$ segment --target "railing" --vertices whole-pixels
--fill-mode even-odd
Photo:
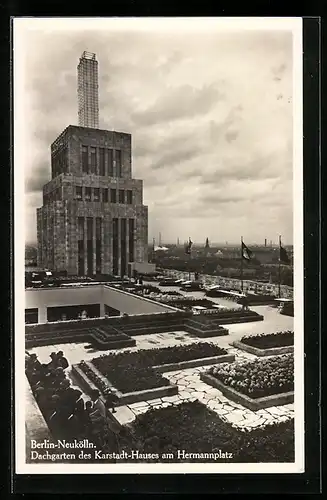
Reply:
[[[241,289],[241,280],[239,279],[216,276],[211,275],[199,274],[197,279],[205,286],[217,285],[235,289]],[[247,280],[243,280],[243,291],[245,292],[249,291],[253,292],[255,289],[258,293],[273,294],[278,296],[279,288],[278,284],[263,283]],[[168,277],[176,279],[195,280],[195,273],[190,274],[187,272],[168,269],[163,269],[162,272]],[[285,285],[281,285],[280,289],[282,298],[293,298],[293,287]]]

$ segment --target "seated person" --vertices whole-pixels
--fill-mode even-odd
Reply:
[[[37,357],[37,354],[34,353],[30,354],[26,351],[25,362],[25,367],[26,371],[31,371],[36,369],[36,370],[40,368],[41,364]]]
[[[58,367],[57,362],[57,354],[54,352],[53,351],[50,355],[51,360],[48,364],[48,368],[51,369],[51,368],[54,369]]]
[[[57,367],[60,367],[64,369],[68,368],[69,364],[67,360],[64,356],[63,351],[59,351],[57,354],[56,360],[57,364]]]
[[[91,399],[93,403],[93,406],[92,411],[90,414],[91,419],[93,420],[93,418],[106,420],[107,414],[107,410],[104,402],[100,396],[100,392],[97,390],[93,390],[91,395]]]

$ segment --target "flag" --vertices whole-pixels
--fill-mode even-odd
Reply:
[[[193,242],[192,243],[191,238],[189,238],[189,242],[187,244],[186,242],[185,249],[185,253],[190,255],[191,253],[191,249]]]
[[[252,257],[252,252],[242,241],[242,258],[246,260],[250,260]]]
[[[280,256],[279,258],[281,263],[288,264],[290,264],[290,260],[286,250],[281,245],[280,248]]]

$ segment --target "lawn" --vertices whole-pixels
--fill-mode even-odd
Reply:
[[[251,463],[268,462],[292,462],[294,458],[294,424],[292,420],[249,431],[241,431],[235,428],[230,424],[222,421],[216,413],[199,402],[191,403],[187,402],[177,406],[173,406],[161,409],[155,409],[138,416],[131,427],[131,433],[135,440],[139,442],[141,454],[156,454],[160,458],[153,461],[178,462],[182,461],[193,462],[247,462]],[[206,454],[216,453],[220,457],[215,460]],[[166,457],[170,452],[174,457]],[[198,456],[186,456],[193,453]]]

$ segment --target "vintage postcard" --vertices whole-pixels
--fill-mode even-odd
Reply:
[[[14,18],[13,27],[15,282],[15,452],[17,474],[124,473],[304,473],[303,277],[302,18]]]

